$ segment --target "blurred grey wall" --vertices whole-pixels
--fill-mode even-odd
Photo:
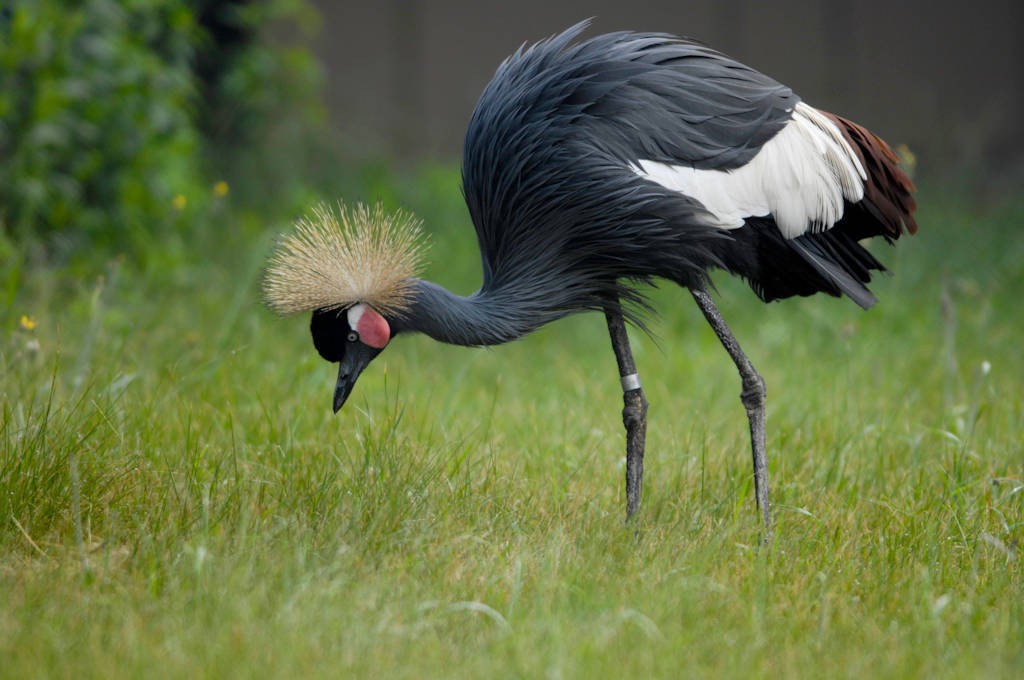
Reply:
[[[465,127],[478,95],[502,59],[524,42],[546,37],[585,17],[596,17],[588,34],[626,29],[668,32],[698,38],[789,85],[810,104],[842,114],[867,126],[894,145],[905,143],[915,152],[922,175],[985,175],[1020,178],[1024,165],[1024,135],[1020,121],[1024,103],[1024,0],[978,0],[972,3],[919,0],[780,0],[775,2],[659,0],[633,3],[591,0],[497,2],[465,0],[382,0],[377,3],[315,0],[324,22],[316,48],[326,68],[328,101],[334,123],[354,153],[458,159]]]

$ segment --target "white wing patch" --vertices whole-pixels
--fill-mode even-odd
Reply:
[[[772,215],[784,237],[791,239],[805,233],[828,229],[842,218],[845,200],[856,202],[863,198],[866,173],[859,159],[834,123],[815,108],[800,102],[795,106],[792,118],[746,165],[729,171],[697,169],[640,159],[631,169],[642,177],[700,201],[717,219],[717,226],[724,229],[740,228],[747,217]]]

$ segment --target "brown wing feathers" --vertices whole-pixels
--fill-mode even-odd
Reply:
[[[889,239],[897,239],[905,230],[911,234],[917,233],[917,225],[914,215],[916,205],[913,195],[915,188],[913,182],[899,166],[899,158],[884,140],[860,125],[831,113],[823,112],[837,125],[859,158],[867,174],[864,199],[860,204],[885,230],[881,232],[865,230],[870,233],[856,233],[856,239],[876,235],[882,235]]]

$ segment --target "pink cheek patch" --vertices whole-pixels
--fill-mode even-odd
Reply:
[[[368,346],[378,349],[383,349],[388,343],[390,339],[390,328],[386,320],[374,310],[367,306],[358,320],[356,329],[360,336],[361,341]]]

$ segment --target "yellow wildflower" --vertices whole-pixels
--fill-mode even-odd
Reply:
[[[27,315],[22,315],[20,318],[20,324],[21,328],[27,331],[32,331],[36,328],[37,324],[35,319]]]
[[[222,197],[226,196],[229,192],[229,186],[227,182],[222,180],[215,183],[213,187],[213,192],[216,197]]]
[[[907,174],[913,177],[917,162],[916,154],[907,145],[902,143],[897,146],[896,151],[901,165]]]
[[[177,210],[180,211],[184,210],[187,205],[187,198],[182,194],[178,194],[173,198],[172,203],[173,207]]]

